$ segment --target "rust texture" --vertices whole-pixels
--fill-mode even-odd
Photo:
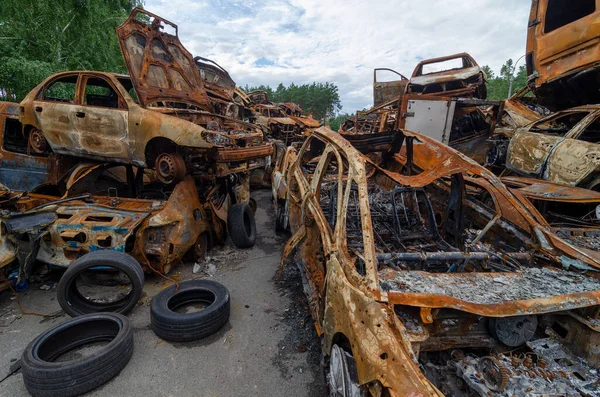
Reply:
[[[474,59],[468,53],[461,53],[448,56],[423,60],[416,66],[406,88],[406,93],[414,93],[468,98],[469,97],[474,97],[482,99],[486,99],[487,96],[485,84],[487,78],[482,70]]]
[[[529,85],[541,103],[554,111],[576,106],[600,102],[600,95],[597,89],[597,80],[599,71],[598,56],[600,49],[600,8],[598,2],[594,0],[581,1],[565,7],[559,2],[548,0],[532,0],[527,32],[526,60]]]
[[[357,367],[360,386],[374,395],[453,395],[457,396],[541,394],[559,390],[582,396],[597,386],[595,342],[600,300],[600,258],[595,235],[585,235],[585,227],[598,228],[585,210],[596,208],[599,195],[535,180],[518,178],[506,179],[510,189],[495,175],[466,156],[422,134],[397,129],[387,148],[380,148],[377,141],[351,142],[323,126],[312,133],[300,148],[288,147],[277,177],[280,182],[273,195],[286,202],[292,236],[285,246],[282,261],[294,252],[305,274],[305,285],[317,332],[323,336],[323,352],[328,355],[336,345],[351,353]],[[578,370],[559,361],[543,366],[554,357],[552,351],[578,363]],[[558,207],[582,206],[581,210],[556,213]],[[531,369],[528,385],[521,384],[524,368]],[[511,359],[505,352],[518,346],[521,355]],[[567,219],[582,226],[563,226]],[[586,336],[580,339],[570,336],[570,332]]]
[[[569,109],[551,114],[523,127],[517,129],[512,133],[506,134],[496,142],[496,158],[488,162],[504,166],[518,175],[538,178],[553,182],[597,190],[600,186],[600,140],[598,133],[600,111],[598,105],[589,105]]]

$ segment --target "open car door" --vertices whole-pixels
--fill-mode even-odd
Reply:
[[[135,8],[125,22],[116,29],[123,55],[141,104],[143,107],[156,106],[161,102],[176,103],[199,108],[203,110],[213,111],[202,80],[200,77],[192,56],[179,41],[177,25],[139,8]]]

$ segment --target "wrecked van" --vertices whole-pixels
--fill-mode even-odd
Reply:
[[[575,2],[567,0],[532,0],[527,32],[526,55],[526,65],[529,85],[541,104],[554,111],[592,103],[600,103],[600,92],[598,88],[598,80],[600,72],[598,57],[600,50],[600,3],[596,0],[580,0]]]
[[[363,145],[362,154],[340,135],[321,127],[305,141],[288,168],[286,181],[291,237],[284,248],[283,259],[295,250],[317,332],[321,337],[329,390],[335,396],[443,396],[502,396],[550,394],[591,396],[599,391],[597,342],[600,330],[597,325],[600,300],[599,263],[569,244],[561,245],[554,240],[554,231],[541,227],[529,210],[492,173],[456,151],[425,136],[407,131],[397,131],[389,152],[371,151]],[[572,267],[572,261],[588,265],[584,272]]]

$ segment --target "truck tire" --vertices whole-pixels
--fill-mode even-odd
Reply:
[[[239,203],[230,207],[228,213],[228,223],[227,225],[229,234],[235,246],[239,248],[250,248],[254,246],[256,239],[256,229],[254,213],[248,203]]]
[[[113,313],[94,313],[77,317],[64,322],[40,335],[28,345],[22,356],[22,370],[25,387],[32,396],[53,397],[63,397],[78,396],[94,389],[107,382],[118,374],[128,363],[132,355],[134,346],[133,339],[133,330],[127,318],[122,315]],[[67,352],[84,345],[101,341],[111,341],[90,356],[56,363],[56,359]]]
[[[141,297],[144,280],[143,270],[138,262],[131,256],[120,252],[109,250],[90,252],[72,262],[60,280],[57,289],[57,298],[62,310],[73,318],[84,314],[102,312],[127,313],[135,306]],[[121,299],[105,303],[95,302],[85,298],[78,289],[76,282],[79,276],[88,270],[95,267],[106,268],[111,268],[122,271],[131,281],[131,291]]]
[[[191,341],[203,338],[216,332],[228,321],[230,314],[230,295],[226,287],[216,281],[199,279],[180,282],[178,291],[174,285],[160,292],[153,300],[151,306],[151,327],[155,334],[162,339],[177,342]],[[203,310],[191,313],[179,313],[174,310],[194,302],[209,304]]]

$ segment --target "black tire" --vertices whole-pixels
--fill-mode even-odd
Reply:
[[[117,375],[127,364],[132,356],[134,347],[133,330],[127,318],[122,315],[113,313],[95,313],[77,317],[64,322],[40,335],[27,346],[22,356],[22,370],[25,387],[31,395],[45,397],[67,397],[81,395],[102,385]],[[54,362],[57,358],[67,352],[83,345],[101,341],[111,341],[91,356],[62,362]]]
[[[287,200],[283,199],[279,199],[277,202],[276,211],[275,224],[277,232],[285,232],[289,231],[289,214],[287,206]]]
[[[141,297],[143,288],[144,278],[143,270],[138,262],[132,257],[124,253],[109,250],[91,252],[72,262],[60,280],[57,289],[57,299],[63,311],[72,317],[80,316],[84,314],[102,312],[127,313],[134,307]],[[77,288],[76,283],[78,276],[88,269],[99,266],[106,266],[123,271],[131,281],[131,290],[129,294],[115,302],[105,303],[94,302],[83,297]]]
[[[176,286],[174,285],[162,291],[153,299],[151,307],[151,325],[154,332],[157,336],[165,340],[177,342],[192,341],[206,337],[218,331],[228,321],[230,314],[230,295],[226,287],[221,284],[211,280],[190,280],[179,283],[179,290],[175,292]],[[174,311],[178,308],[193,302],[209,303],[209,306],[200,311],[192,313],[179,313]]]
[[[254,246],[256,239],[256,228],[254,214],[249,204],[245,203],[231,205],[228,212],[228,232],[235,246],[239,248],[250,248]]]

